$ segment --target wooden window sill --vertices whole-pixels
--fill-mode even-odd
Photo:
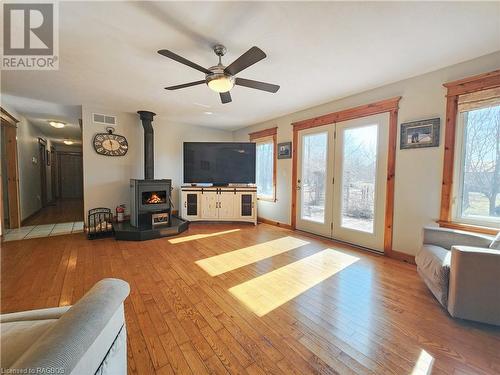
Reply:
[[[492,235],[496,235],[500,230],[500,229],[488,227],[474,225],[454,222],[441,221],[437,221],[440,227],[441,227],[460,230],[479,233],[484,234]]]

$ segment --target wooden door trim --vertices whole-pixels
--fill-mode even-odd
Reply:
[[[388,156],[387,171],[385,216],[384,231],[384,254],[388,256],[392,256],[394,200],[397,132],[399,101],[403,97],[399,96],[372,103],[331,113],[321,116],[292,123],[293,128],[292,151],[292,187],[291,218],[291,228],[296,230],[296,215],[297,209],[296,205],[297,191],[298,134],[300,130],[308,129],[344,121],[356,119],[369,116],[389,112]]]
[[[8,155],[7,162],[8,194],[9,218],[9,228],[19,228],[21,224],[21,218],[19,194],[19,176],[17,154],[17,142],[15,134],[10,140],[12,143],[6,146],[6,151]],[[0,107],[0,125],[16,133],[17,135],[17,126],[18,120],[4,109],[5,108]],[[5,228],[3,228],[4,219],[3,204],[3,184],[0,182],[0,224],[2,227],[2,235],[3,235]]]
[[[0,116],[2,123],[2,125],[7,126],[17,127],[18,120],[3,108],[1,106],[0,109]]]
[[[452,223],[452,207],[453,185],[455,157],[455,146],[459,96],[462,95],[485,90],[493,88],[500,87],[500,69],[494,71],[446,83],[442,85],[447,89],[446,99],[447,97],[445,130],[444,151],[440,215],[438,223],[444,227],[450,227],[460,225],[457,223]],[[483,229],[476,229],[478,226],[468,226],[467,230],[482,233]],[[492,232],[498,232],[498,229],[491,229]]]
[[[402,96],[399,96],[372,103],[334,112],[324,115],[292,123],[294,130],[302,130],[349,120],[356,119],[377,114],[388,112],[398,108],[398,104]]]

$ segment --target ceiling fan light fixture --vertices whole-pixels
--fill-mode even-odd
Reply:
[[[224,93],[229,91],[233,88],[234,84],[234,78],[230,76],[222,74],[220,75],[215,75],[212,77],[209,76],[207,79],[207,84],[210,89],[218,93]]]
[[[57,128],[62,128],[66,125],[62,122],[56,121],[49,121],[49,123],[52,127]]]

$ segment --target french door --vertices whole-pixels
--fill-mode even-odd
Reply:
[[[298,171],[297,190],[297,211],[296,225],[297,229],[330,237],[332,230],[333,177],[334,165],[333,155],[334,145],[334,127],[330,125],[319,127],[301,131],[299,134],[298,154],[297,167]]]
[[[389,114],[385,113],[300,131],[298,139],[297,196],[296,225],[298,229],[337,239],[383,252],[383,245],[387,166]]]

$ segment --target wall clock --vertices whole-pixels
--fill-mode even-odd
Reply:
[[[93,141],[93,146],[96,152],[101,155],[108,156],[123,156],[127,153],[128,149],[128,143],[126,138],[122,135],[114,134],[114,129],[110,127],[106,128],[107,133],[98,133],[94,136]]]

